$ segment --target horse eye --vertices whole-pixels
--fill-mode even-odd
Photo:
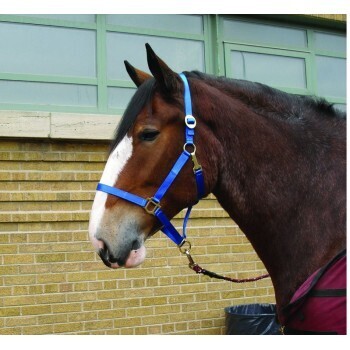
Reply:
[[[140,139],[143,141],[151,141],[155,140],[157,136],[158,136],[160,132],[157,130],[147,130],[147,129],[143,131],[142,132],[140,135]]]

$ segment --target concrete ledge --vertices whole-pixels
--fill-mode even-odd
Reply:
[[[45,138],[49,137],[50,133],[50,113],[44,112],[28,112],[6,111],[0,111],[0,137],[26,137],[41,138]]]
[[[121,117],[115,115],[89,114],[84,114],[48,112],[12,111],[0,111],[0,137],[13,138],[36,138],[61,139],[106,140],[112,140],[115,129]]]

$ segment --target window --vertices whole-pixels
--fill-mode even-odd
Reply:
[[[135,90],[122,62],[126,59],[137,68],[147,71],[145,43],[149,43],[159,55],[163,57],[172,68],[178,71],[194,69],[205,71],[204,46],[204,23],[202,15],[95,15],[0,15],[0,105],[0,109],[14,109],[121,114]]]
[[[300,93],[308,93],[308,82],[306,76],[306,68],[308,56],[298,53],[289,54],[282,50],[270,49],[259,49],[258,52],[251,47],[236,45],[225,45],[227,56],[226,63],[226,74],[232,78],[248,80],[262,83],[291,92]]]
[[[31,15],[0,15],[0,110],[34,110],[110,114],[121,114],[136,89],[125,71],[123,60],[127,60],[137,68],[148,71],[144,44],[149,43],[160,56],[176,71],[198,70],[239,79],[246,79],[263,83],[292,93],[322,96],[342,109],[346,109],[346,42],[345,31],[328,30],[300,24],[295,25],[268,21],[260,17],[237,16],[194,15],[95,15],[87,14]]]
[[[269,85],[291,93],[314,95],[324,97],[342,110],[346,110],[346,35],[297,26],[280,25],[276,23],[271,24],[264,22],[255,23],[251,21],[233,18],[223,18],[222,23],[226,75],[233,78],[255,81]]]
[[[336,104],[340,109],[345,110],[346,96],[346,39],[345,35],[341,35],[324,32],[316,31],[313,33],[314,37],[314,46],[315,54],[314,58],[316,73],[316,77],[315,88],[316,92],[319,96],[323,96],[328,100],[336,103]]]
[[[270,45],[282,47],[297,48],[307,48],[307,33],[305,29],[290,28],[290,27],[272,25],[264,23],[255,23],[251,21],[234,20],[223,18],[223,36],[225,41],[233,41],[237,42],[268,46]]]

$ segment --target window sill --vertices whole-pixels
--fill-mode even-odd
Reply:
[[[120,119],[121,116],[96,114],[81,114],[49,112],[10,111],[0,111],[0,138],[40,138],[44,139],[97,140],[109,140],[113,139],[114,131]]]

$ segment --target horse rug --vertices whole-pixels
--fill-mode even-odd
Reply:
[[[300,287],[293,296],[288,306],[284,308],[282,321],[284,334],[346,334],[346,250],[344,250],[323,267],[313,273]]]

